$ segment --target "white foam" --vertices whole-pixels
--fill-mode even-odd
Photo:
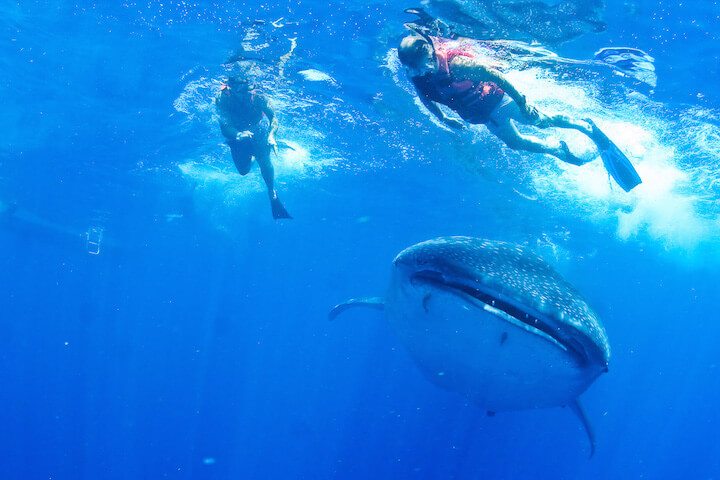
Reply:
[[[706,198],[707,187],[717,185],[720,177],[720,128],[702,121],[699,114],[690,114],[695,121],[679,124],[667,110],[638,95],[632,95],[627,102],[606,106],[597,100],[600,96],[596,85],[560,82],[536,69],[510,72],[511,81],[544,111],[567,114],[576,118],[592,117],[633,163],[644,182],[627,194],[610,180],[600,160],[578,167],[557,161],[553,168],[544,168],[533,173],[533,183],[543,197],[556,197],[558,208],[571,208],[599,222],[614,222],[618,238],[624,240],[649,238],[661,244],[663,248],[692,251],[703,245],[720,242],[720,209],[717,201]],[[592,146],[584,136],[557,131],[568,143],[572,151],[581,152]],[[701,165],[695,161],[698,154],[715,160]]]
[[[335,85],[337,83],[333,77],[326,73],[315,69],[306,69],[298,72],[305,80],[315,82],[326,82]]]
[[[176,111],[186,116],[187,121],[199,119],[207,121],[215,115],[215,108],[213,100],[215,92],[219,90],[221,82],[219,80],[215,80],[204,77],[189,82],[177,98],[173,101],[173,106]]]

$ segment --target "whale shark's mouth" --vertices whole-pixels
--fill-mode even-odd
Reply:
[[[470,297],[485,305],[484,309],[507,321],[524,327],[529,331],[546,338],[576,357],[580,363],[586,363],[589,359],[587,353],[581,344],[573,339],[561,334],[559,329],[551,325],[549,320],[540,315],[534,313],[529,309],[524,309],[514,304],[476,287],[467,285],[460,282],[448,280],[439,272],[428,270],[422,270],[411,274],[410,279],[411,283],[422,283],[431,285],[436,288],[455,294],[465,299]]]

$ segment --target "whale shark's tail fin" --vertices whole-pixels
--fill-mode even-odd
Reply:
[[[328,316],[329,320],[333,320],[338,316],[348,310],[355,307],[363,307],[378,310],[384,310],[384,299],[380,297],[365,297],[361,298],[351,299],[343,303],[337,305],[329,312]]]
[[[596,441],[594,432],[592,427],[578,398],[576,400],[571,403],[570,407],[574,413],[578,416],[587,434],[590,444],[590,457],[594,456],[596,445]]]

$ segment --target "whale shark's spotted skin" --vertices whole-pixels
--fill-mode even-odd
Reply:
[[[577,398],[607,369],[610,353],[607,337],[597,316],[573,287],[539,257],[524,247],[504,242],[467,237],[444,237],[420,243],[404,250],[394,260],[389,288],[385,300],[375,297],[350,300],[335,307],[329,315],[333,318],[350,308],[362,306],[384,309],[387,318],[418,367],[429,381],[445,389],[461,394],[479,406],[493,412],[561,406],[570,406],[582,421],[594,450],[594,434]]]
[[[592,340],[596,345],[606,365],[609,361],[610,349],[606,334],[597,316],[574,288],[538,256],[525,247],[505,242],[488,240],[471,237],[444,237],[417,244],[403,251],[396,257],[395,262],[406,262],[421,266],[425,264],[442,269],[447,273],[454,276],[461,272],[473,277],[487,289],[516,303],[533,309],[543,315],[567,323]]]

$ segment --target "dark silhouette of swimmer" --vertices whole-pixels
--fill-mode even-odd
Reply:
[[[216,103],[221,131],[230,148],[233,160],[238,172],[244,176],[250,171],[253,157],[257,162],[266,185],[274,219],[292,218],[279,199],[274,186],[274,168],[270,157],[272,152],[277,150],[275,135],[278,125],[277,119],[265,96],[261,94],[243,77],[231,77],[223,84],[216,99]]]

